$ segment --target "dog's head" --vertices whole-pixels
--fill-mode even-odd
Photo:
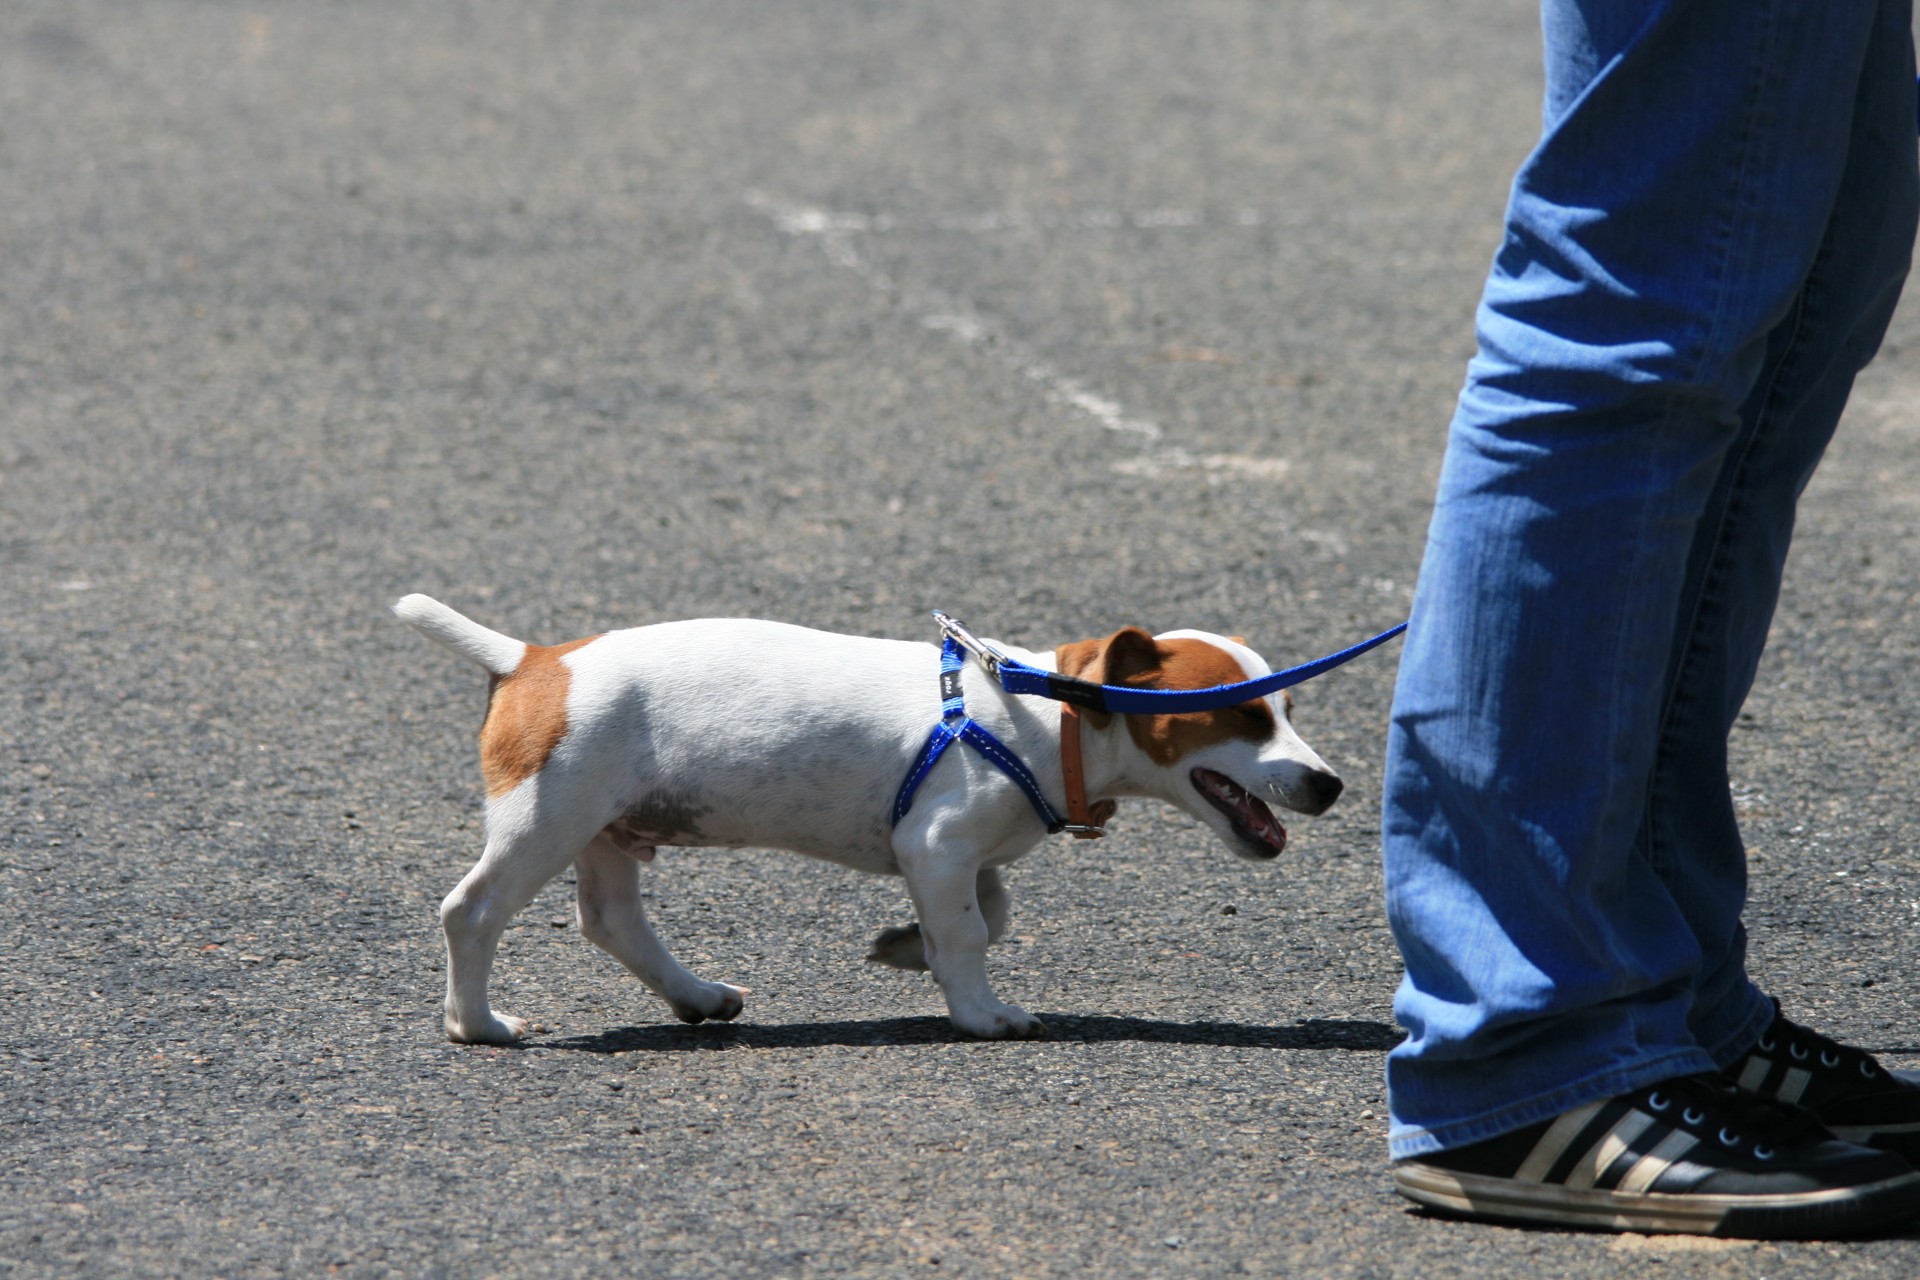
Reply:
[[[1271,859],[1284,850],[1287,834],[1268,806],[1269,801],[1295,812],[1318,816],[1334,804],[1344,784],[1293,731],[1290,699],[1284,692],[1215,711],[1118,716],[1131,743],[1146,760],[1150,776],[1138,779],[1144,791],[1160,796],[1210,825],[1233,852],[1252,859]],[[1154,636],[1135,626],[1106,637],[1059,646],[1055,654],[1058,671],[1090,682],[1160,689],[1205,688],[1269,675],[1272,668],[1240,640],[1186,629]],[[1085,719],[1093,730],[1113,732],[1114,715],[1088,712]]]

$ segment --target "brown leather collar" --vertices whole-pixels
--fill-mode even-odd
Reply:
[[[1077,839],[1098,838],[1105,834],[1103,827],[1117,809],[1116,801],[1106,800],[1090,806],[1086,798],[1081,736],[1081,714],[1077,707],[1063,701],[1061,706],[1061,758],[1066,797],[1068,828]]]

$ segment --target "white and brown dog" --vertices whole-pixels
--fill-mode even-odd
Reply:
[[[511,639],[417,593],[393,606],[402,619],[486,669],[494,679],[479,745],[487,798],[485,852],[440,908],[449,953],[445,1027],[455,1042],[511,1042],[529,1025],[489,1008],[488,978],[502,928],[568,862],[576,865],[579,928],[690,1022],[738,1015],[744,989],[695,977],[671,956],[643,915],[638,870],[659,845],[779,848],[905,879],[920,923],[881,933],[871,958],[900,968],[930,968],[961,1031],[994,1039],[1045,1035],[1041,1022],[993,994],[984,955],[1008,922],[1008,896],[998,872],[1039,844],[1048,830],[1016,783],[973,750],[949,750],[921,785],[903,819],[893,822],[895,796],[940,717],[940,649],[923,643],[844,636],[766,621],[709,619],[655,624],[545,648]],[[1080,739],[1084,793],[1098,804],[1133,795],[1160,798],[1210,825],[1232,851],[1255,860],[1277,856],[1287,838],[1265,801],[1311,815],[1327,810],[1342,783],[1292,730],[1284,694],[1216,711],[1152,716],[1085,713],[1064,723]],[[1015,659],[1098,683],[1187,690],[1264,676],[1271,668],[1239,640],[1191,630],[1149,635],[1133,627],[1042,654],[1005,647]],[[976,663],[961,674],[969,714],[1026,761],[1051,797],[1064,791],[1060,711],[1048,702],[1006,694]]]

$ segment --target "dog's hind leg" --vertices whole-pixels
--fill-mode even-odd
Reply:
[[[516,913],[571,860],[592,833],[571,822],[542,822],[526,810],[533,797],[514,795],[489,805],[487,847],[476,865],[442,903],[440,917],[447,944],[448,966],[445,1024],[448,1037],[457,1043],[508,1043],[525,1034],[529,1025],[525,1019],[495,1014],[487,999],[490,973],[502,931]]]
[[[701,979],[680,965],[657,936],[646,917],[640,896],[638,850],[624,851],[610,839],[602,835],[591,841],[575,860],[578,875],[577,894],[578,919],[582,935],[621,962],[651,990],[667,1001],[682,1022],[696,1023],[709,1019],[729,1020],[740,1014],[747,989]]]
[[[929,967],[925,958],[921,929],[918,921],[902,926],[891,926],[880,931],[875,937],[865,958],[871,962],[898,969],[913,971],[925,971]]]
[[[920,926],[916,921],[907,925],[890,927],[877,934],[866,957],[870,961],[898,969],[924,971],[928,969]],[[984,867],[976,875],[976,895],[981,915],[987,924],[989,946],[1004,935],[1010,912],[1010,899],[997,868]]]

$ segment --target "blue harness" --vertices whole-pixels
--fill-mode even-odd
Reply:
[[[1360,656],[1406,630],[1405,622],[1340,652],[1255,679],[1195,690],[1165,690],[1098,684],[1023,664],[979,638],[953,617],[936,610],[933,615],[945,634],[940,667],[942,714],[900,788],[891,813],[895,827],[905,817],[922,782],[955,739],[965,741],[1015,782],[1026,795],[1048,833],[1099,834],[1100,828],[1067,822],[1050,806],[1033,773],[1017,755],[965,713],[961,674],[967,654],[978,657],[1007,693],[1038,696],[1101,712],[1125,714],[1171,714],[1219,709],[1266,696],[1308,680]]]
[[[953,741],[963,741],[1007,775],[1023,790],[1049,834],[1080,829],[1061,818],[1049,803],[1032,772],[1015,753],[965,713],[961,674],[967,652],[957,638],[949,633],[942,647],[940,674],[942,714],[900,788],[893,807],[892,822],[896,827],[908,812],[920,785]]]

